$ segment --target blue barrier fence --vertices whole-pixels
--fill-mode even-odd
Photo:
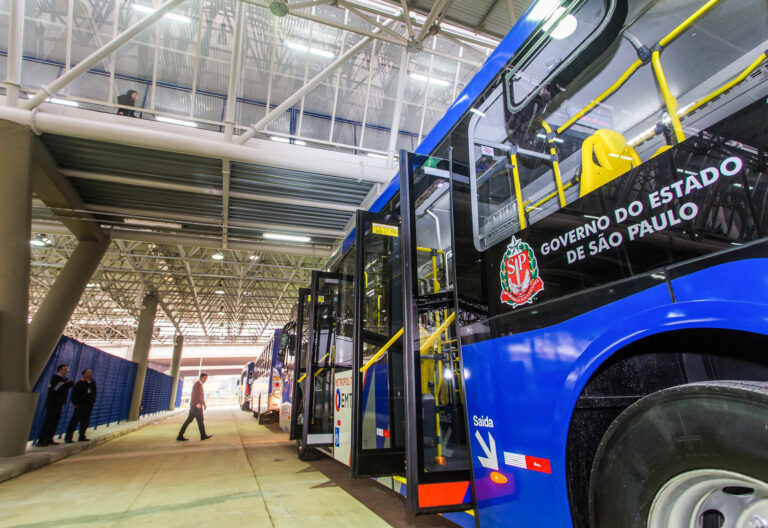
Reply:
[[[44,419],[47,385],[59,364],[68,364],[70,371],[68,377],[76,382],[84,369],[89,368],[93,371],[97,387],[97,398],[91,417],[90,426],[95,427],[125,421],[128,417],[138,365],[134,362],[117,357],[67,337],[62,336],[47,365],[37,382],[33,390],[40,394],[29,439],[36,439]],[[172,377],[148,368],[142,402],[141,415],[149,414],[167,410],[170,397]],[[74,410],[68,398],[56,434],[63,435]],[[180,380],[177,395],[177,406],[181,398],[182,380]]]

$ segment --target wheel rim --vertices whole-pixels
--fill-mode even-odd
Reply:
[[[647,527],[653,528],[768,528],[768,483],[739,473],[713,469],[701,469],[683,473],[672,478],[659,490],[650,508]]]

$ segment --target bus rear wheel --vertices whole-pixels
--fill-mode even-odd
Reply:
[[[311,461],[320,458],[321,454],[317,449],[304,445],[304,444],[301,438],[296,440],[298,458],[303,461]]]
[[[719,381],[691,384],[667,389],[643,398],[623,411],[606,432],[597,451],[590,480],[590,515],[592,528],[662,528],[690,526],[705,528],[768,528],[768,456],[765,451],[766,425],[768,421],[768,383]]]

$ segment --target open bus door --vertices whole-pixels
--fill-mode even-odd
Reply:
[[[293,374],[289,435],[289,440],[297,440],[302,438],[303,424],[303,393],[300,379],[304,379],[306,371],[306,362],[309,332],[309,313],[311,290],[307,288],[300,288],[297,311],[295,346],[295,364]]]
[[[313,271],[310,297],[306,370],[301,381],[304,397],[302,445],[310,448],[330,447],[334,444],[333,401],[335,351],[336,314],[341,282],[340,273]]]
[[[407,426],[406,452],[407,508],[415,512],[461,511],[473,508],[470,481],[470,463],[464,402],[461,386],[461,370],[455,320],[457,308],[452,275],[449,269],[452,265],[453,231],[451,221],[450,183],[452,175],[452,161],[400,151],[401,238],[403,269],[403,310],[404,328],[403,345],[405,376],[405,402]]]
[[[395,215],[357,210],[355,243],[356,251],[355,316],[352,392],[352,442],[351,473],[353,477],[375,477],[405,474],[405,427],[402,334],[402,269],[400,256],[399,217]]]

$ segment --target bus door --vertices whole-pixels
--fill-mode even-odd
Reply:
[[[305,378],[306,370],[306,361],[309,337],[309,318],[311,291],[309,288],[300,288],[297,309],[295,348],[295,355],[291,396],[291,406],[289,436],[289,440],[297,440],[302,438],[303,426],[303,393],[301,380]]]
[[[356,309],[353,365],[352,444],[351,473],[353,477],[403,476],[405,472],[405,436],[402,331],[402,269],[400,255],[400,216],[358,210],[356,222],[356,266],[355,301]]]
[[[330,447],[334,444],[333,407],[333,397],[335,352],[336,310],[339,296],[340,274],[333,272],[313,271],[309,315],[308,359],[302,383],[304,398],[304,416],[302,438],[303,445],[310,447]]]
[[[405,392],[407,431],[406,461],[407,505],[410,511],[462,511],[472,507],[465,412],[461,384],[461,368],[455,321],[457,307],[451,270],[453,239],[451,221],[450,183],[452,174],[452,161],[402,152],[400,178],[402,227],[403,293]]]

